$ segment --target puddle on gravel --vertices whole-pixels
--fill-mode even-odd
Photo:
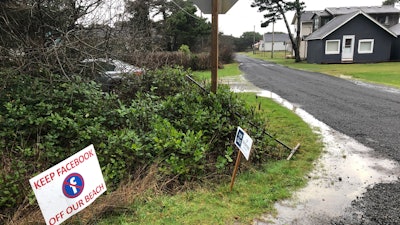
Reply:
[[[229,80],[232,90],[238,92],[256,92],[260,96],[266,97],[270,98],[293,111],[312,127],[315,131],[321,135],[324,146],[324,151],[320,159],[315,162],[315,169],[309,176],[310,178],[307,186],[294,194],[293,198],[274,204],[278,214],[275,217],[271,215],[264,215],[254,221],[253,225],[278,224],[322,224],[328,222],[330,218],[338,217],[344,214],[346,208],[351,206],[351,202],[361,196],[365,192],[367,187],[371,186],[377,183],[393,182],[397,180],[400,172],[400,167],[397,162],[372,156],[372,149],[366,147],[355,140],[339,132],[332,129],[303,110],[299,106],[295,106],[274,93],[256,88],[241,78],[241,80]],[[245,83],[241,86],[240,81]]]
[[[330,128],[326,125],[320,122],[304,111],[297,108],[296,113],[300,116],[320,133],[323,138],[325,148],[321,157],[316,163],[315,170],[309,175],[310,179],[307,186],[294,194],[294,198],[274,204],[277,210],[277,216],[273,217],[269,215],[264,216],[253,223],[258,225],[271,224],[319,224],[330,221],[329,219],[343,215],[346,208],[351,206],[351,202],[359,197],[365,192],[367,187],[374,184],[395,181],[398,179],[397,175],[400,171],[399,166],[396,162],[385,159],[379,159],[374,157],[370,154],[372,150],[364,146],[353,139]]]

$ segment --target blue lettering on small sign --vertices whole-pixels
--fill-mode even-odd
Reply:
[[[63,183],[62,188],[64,195],[69,198],[74,198],[79,196],[82,192],[84,188],[84,180],[82,176],[80,174],[76,173],[72,173],[66,177]]]
[[[237,133],[236,140],[236,144],[239,148],[241,145],[243,140],[244,134],[244,132],[243,131],[239,129]]]

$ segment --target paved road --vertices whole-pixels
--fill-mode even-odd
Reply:
[[[322,74],[289,69],[289,68],[264,61],[250,58],[242,55],[237,55],[237,61],[241,63],[240,69],[244,72],[246,79],[254,84],[258,87],[276,93],[293,104],[298,106],[333,128],[357,140],[365,145],[374,149],[379,153],[400,162],[400,114],[400,90],[343,79]]]
[[[240,67],[246,79],[258,87],[275,93],[292,103],[300,107],[334,129],[339,131],[355,139],[361,143],[373,149],[375,154],[400,162],[400,90],[351,80],[343,79],[318,73],[295,70],[264,61],[247,57],[243,55],[237,55],[236,60],[241,63]],[[352,202],[353,209],[346,215],[332,220],[329,224],[400,224],[400,182],[388,184],[378,184],[368,189],[362,198]],[[362,216],[355,212],[363,212]]]

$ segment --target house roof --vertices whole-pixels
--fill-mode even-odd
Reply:
[[[400,36],[400,23],[398,24],[397,24],[391,27],[390,30],[397,35]]]
[[[274,42],[289,42],[290,40],[289,35],[286,33],[274,33],[274,35],[271,34],[273,33],[265,33],[264,36],[264,42],[272,42],[272,39],[274,39]]]
[[[311,34],[305,39],[306,41],[311,40],[319,40],[323,39],[350,21],[354,18],[359,15],[363,15],[364,16],[368,19],[393,36],[397,37],[396,34],[391,31],[382,25],[367,14],[360,10],[354,12],[339,16],[335,17],[322,27],[317,30]]]
[[[301,15],[301,21],[304,22],[312,21],[312,18],[314,14],[316,11],[304,11]]]
[[[331,15],[327,10],[326,12],[326,8],[325,10],[316,11],[312,17],[312,18],[316,15],[320,16],[321,17],[331,16]]]
[[[301,22],[311,22],[315,14],[321,17],[336,16],[343,15],[351,13],[360,11],[360,10],[368,14],[378,14],[395,13],[400,14],[400,10],[395,7],[391,5],[383,5],[381,6],[365,6],[343,7],[328,7],[323,10],[311,11],[304,11],[302,14],[301,18]],[[295,14],[292,20],[292,24],[296,24],[297,19]]]
[[[312,19],[313,15],[318,11],[304,11],[301,15],[301,22],[312,22]],[[297,19],[296,15],[297,15],[296,13],[293,17],[291,25],[292,23],[292,25],[296,24]]]
[[[368,14],[376,14],[395,13],[400,13],[400,10],[396,8],[391,5],[383,5],[381,6],[374,6],[354,7],[330,7],[326,8],[326,11],[330,14],[335,16],[347,14],[355,12],[360,11],[360,10]]]

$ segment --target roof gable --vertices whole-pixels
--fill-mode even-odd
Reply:
[[[379,27],[387,32],[391,35],[395,37],[397,37],[395,33],[385,27],[374,19],[364,12],[360,10],[354,12],[339,16],[336,17],[320,28],[308,36],[305,40],[319,40],[323,39],[356,17],[360,15],[364,16],[365,17],[376,24]]]
[[[312,19],[313,15],[317,12],[315,11],[305,11],[303,12],[302,12],[300,21],[303,22],[312,22]],[[297,14],[295,13],[294,17],[293,15],[292,24],[291,22],[292,25],[296,24],[297,20]]]

